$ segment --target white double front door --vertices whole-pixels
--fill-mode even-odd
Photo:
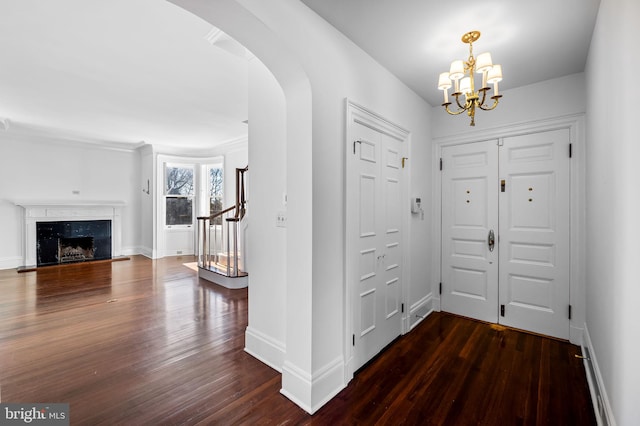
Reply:
[[[569,339],[570,183],[569,129],[558,130],[442,148],[442,279],[441,310],[564,339]]]

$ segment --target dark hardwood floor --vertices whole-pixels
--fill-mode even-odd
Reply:
[[[192,258],[172,258],[153,261],[136,255],[127,261],[41,268],[34,272],[0,271],[0,396],[2,402],[69,402],[72,425],[247,424],[277,424],[360,425],[379,424],[438,425],[595,425],[585,375],[578,346],[446,314],[434,313],[359,372],[346,389],[311,417],[279,393],[280,374],[243,352],[248,303],[246,290],[228,290],[197,278],[194,271],[182,263],[193,262]]]

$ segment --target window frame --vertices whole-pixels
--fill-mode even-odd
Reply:
[[[196,215],[195,214],[197,208],[196,201],[196,169],[195,164],[191,163],[170,162],[168,161],[163,163],[163,212],[163,224],[165,229],[189,229],[194,227]],[[189,195],[173,194],[168,194],[167,182],[168,176],[168,170],[169,168],[191,169],[191,190]],[[168,199],[189,199],[191,202],[191,222],[188,224],[168,224],[167,218],[168,208]]]

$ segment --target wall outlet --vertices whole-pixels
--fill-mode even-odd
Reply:
[[[280,227],[285,228],[287,227],[287,219],[286,212],[283,212],[281,211],[277,213],[276,220],[276,227]]]

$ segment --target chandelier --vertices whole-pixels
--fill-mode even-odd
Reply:
[[[473,53],[473,43],[479,39],[481,33],[477,31],[470,31],[462,36],[461,41],[469,44],[469,56],[466,61],[456,60],[451,63],[450,71],[439,74],[438,89],[443,90],[444,96],[444,101],[442,105],[449,114],[458,115],[466,111],[471,120],[470,126],[475,126],[475,112],[477,108],[487,111],[495,109],[501,96],[498,90],[498,82],[502,80],[502,70],[501,65],[493,65],[490,53],[483,53],[474,58]],[[448,100],[448,89],[452,87],[452,80],[454,86],[453,96],[458,109],[452,110],[448,107],[453,104]],[[475,72],[482,74],[482,87],[476,91],[474,77]],[[488,84],[493,84],[493,95],[489,98],[493,100],[493,105],[484,104],[487,100]],[[461,95],[464,95],[465,101],[461,102]]]

